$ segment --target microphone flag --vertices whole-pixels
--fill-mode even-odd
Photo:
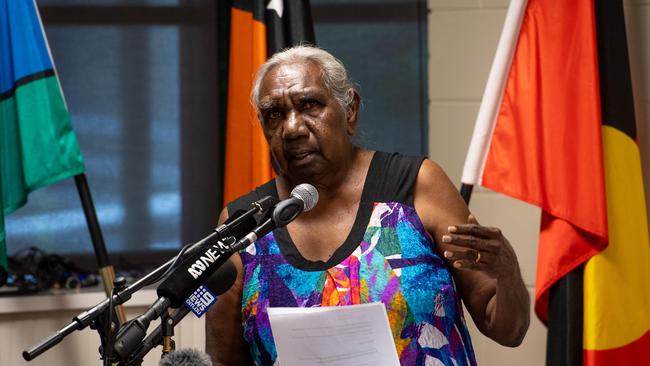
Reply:
[[[217,296],[207,287],[205,285],[201,285],[197,290],[196,289],[185,302],[185,306],[191,311],[199,318],[208,311],[211,306],[215,304],[217,300]]]

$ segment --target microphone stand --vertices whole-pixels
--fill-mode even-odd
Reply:
[[[161,313],[161,324],[150,334],[144,338],[125,360],[116,359],[117,366],[141,366],[145,355],[152,349],[162,344],[163,348],[161,358],[163,358],[176,347],[174,342],[171,338],[174,334],[173,328],[190,312],[183,304],[170,315],[168,308]],[[236,244],[240,244],[241,240],[229,246],[225,246],[221,248],[220,253],[229,257],[235,252],[240,249]],[[273,229],[272,224],[272,219],[267,219],[264,224],[252,231],[253,235],[257,234],[257,231],[263,231],[265,234]],[[245,237],[250,241],[251,232]],[[127,328],[128,322],[122,326]]]
[[[144,339],[129,358],[128,360],[119,362],[116,366],[140,366],[142,363],[146,354],[154,348],[160,345],[164,345],[164,336],[173,336],[173,329],[190,311],[187,307],[182,306],[170,313],[166,319],[161,320],[161,324],[151,333]],[[173,340],[170,343],[170,350],[173,350],[175,346]],[[163,348],[163,354],[166,352]]]
[[[108,347],[102,347],[102,357],[106,356],[106,349],[112,349],[113,345],[110,340],[110,334],[114,334],[118,331],[117,326],[108,324],[108,311],[114,312],[114,306],[120,305],[130,300],[133,294],[144,287],[158,281],[160,276],[174,263],[175,257],[165,263],[136,282],[120,291],[116,292],[111,298],[107,298],[90,309],[79,314],[73,318],[71,323],[52,334],[28,350],[23,351],[23,357],[27,362],[32,360],[62,341],[65,337],[77,330],[82,330],[89,326],[93,329],[97,330],[100,336],[102,345]],[[190,252],[196,247],[209,240],[217,240],[219,234],[215,231],[202,240],[192,245],[186,252],[186,254]],[[112,303],[113,308],[109,309],[109,303]],[[117,319],[117,315],[113,314],[113,319]],[[105,329],[110,329],[109,333]]]
[[[219,252],[224,255],[230,255],[246,247],[264,235],[276,228],[285,226],[305,210],[311,210],[318,199],[318,194],[313,185],[307,192],[316,196],[312,203],[306,208],[302,195],[298,194],[300,202],[286,200],[276,205],[273,211],[269,211],[267,215],[261,219],[262,223],[241,239],[230,245],[224,245]],[[162,344],[163,348],[161,358],[165,357],[169,352],[175,348],[174,341],[170,338],[174,335],[173,328],[189,313],[189,309],[182,305],[171,314],[167,308],[161,315],[161,324],[151,333],[142,340],[127,359],[118,361],[117,366],[141,366],[145,355],[152,349]],[[253,204],[254,208],[240,216],[237,220],[242,221],[257,212],[263,212],[270,208],[260,204],[275,205],[275,201],[268,196]]]
[[[23,351],[22,356],[26,361],[30,361],[59,343],[67,336],[75,331],[84,329],[89,326],[98,331],[102,345],[100,352],[103,360],[108,357],[110,361],[118,362],[113,352],[115,337],[120,326],[112,323],[109,319],[118,319],[115,310],[115,306],[121,305],[128,301],[135,292],[146,286],[159,281],[168,268],[178,259],[174,257],[159,267],[131,285],[114,293],[109,297],[88,310],[81,313],[74,317],[71,323],[52,334],[28,350]],[[236,217],[229,225],[234,226],[248,219],[256,213],[265,211],[277,203],[274,197],[268,196],[253,203],[251,208],[240,216]],[[229,226],[222,225],[214,229],[212,233],[200,241],[193,244],[183,255],[188,253],[208,241],[218,242],[222,235],[226,235]],[[178,258],[180,264],[181,258]]]

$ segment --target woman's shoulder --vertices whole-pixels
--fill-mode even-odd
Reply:
[[[392,152],[376,151],[373,158],[367,181],[372,183],[375,199],[375,201],[393,201],[402,202],[412,206],[413,190],[420,168],[425,157],[407,155],[396,152]]]

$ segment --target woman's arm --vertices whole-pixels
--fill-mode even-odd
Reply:
[[[229,365],[238,366],[251,364],[247,347],[243,337],[243,333],[241,321],[241,307],[243,284],[243,268],[240,256],[236,252],[230,259],[237,270],[237,277],[235,282],[231,288],[225,293],[219,296],[215,305],[210,309],[206,315],[206,351],[211,357],[214,365]],[[219,224],[223,223],[228,216],[227,209],[224,208],[219,219]]]
[[[482,333],[503,345],[514,347],[521,343],[528,328],[530,317],[528,292],[523,282],[515,253],[510,244],[499,229],[481,226],[471,214],[454,186],[439,166],[429,160],[424,160],[419,172],[414,193],[415,207],[426,229],[434,239],[440,256],[447,260],[462,299],[476,325]]]

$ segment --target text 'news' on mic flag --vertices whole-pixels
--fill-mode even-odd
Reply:
[[[230,57],[229,64],[225,162],[224,179],[224,204],[252,190],[270,180],[274,176],[269,148],[264,136],[262,128],[250,99],[252,82],[258,68],[274,53],[286,47],[304,42],[314,44],[315,40],[309,2],[308,0],[234,0],[231,10]]]
[[[637,146],[622,5],[621,1],[595,0],[512,0],[479,112],[463,175],[463,183],[483,186],[540,207],[542,211],[536,282],[536,313],[543,322],[548,322],[549,291],[552,285],[576,268],[586,264],[584,275],[584,311],[583,354],[586,365],[638,364],[641,359],[650,362],[648,354],[639,351],[650,346],[650,251],[639,151]]]
[[[0,0],[0,189],[0,267],[7,268],[4,223],[4,214],[9,214],[26,203],[28,193],[44,186],[81,173],[85,170],[84,164],[56,73],[35,1],[31,0]]]

